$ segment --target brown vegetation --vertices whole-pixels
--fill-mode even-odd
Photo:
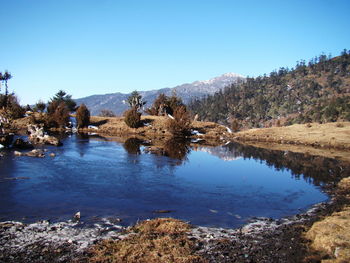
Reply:
[[[339,122],[337,123],[329,123],[321,124],[317,123],[303,124],[297,124],[289,126],[246,130],[238,133],[234,134],[234,139],[241,141],[263,142],[272,143],[289,144],[302,145],[325,148],[350,149],[350,122]]]
[[[181,106],[185,106],[182,101],[181,98],[177,97],[175,93],[173,95],[169,97],[162,93],[158,95],[158,96],[155,100],[151,108],[146,109],[146,113],[151,115],[158,116],[162,116],[168,114],[169,114],[173,115],[175,110],[179,107]]]
[[[86,104],[81,104],[83,105],[80,105],[76,112],[77,128],[83,128],[88,126],[90,122],[90,112],[85,105]]]
[[[22,107],[20,105],[17,98],[14,94],[6,95],[0,94],[0,108],[4,109],[3,110],[3,116],[5,112],[6,118],[8,118],[10,120],[18,119],[23,117],[25,113],[25,109]]]
[[[64,102],[60,102],[56,100],[54,100],[49,104],[47,108],[48,114],[44,116],[46,116],[45,125],[49,128],[62,128],[66,126],[69,121],[69,110]]]
[[[138,112],[136,108],[133,107],[125,112],[124,115],[125,116],[124,120],[128,127],[133,128],[138,128],[140,125],[141,115],[142,114]]]
[[[172,135],[167,127],[168,116],[141,116],[140,127],[136,128],[136,129],[128,127],[124,121],[124,117],[107,117],[91,116],[90,121],[91,125],[99,126],[99,130],[93,130],[104,135],[113,136],[120,136],[137,135],[150,137],[154,138],[159,137],[171,137]],[[219,143],[220,137],[224,136],[228,137],[228,133],[225,127],[216,123],[206,122],[193,121],[190,128],[197,131],[201,133],[200,137],[207,140],[216,140],[216,143]]]
[[[350,262],[350,206],[346,205],[341,211],[333,213],[332,215],[326,217],[320,221],[315,223],[305,235],[307,239],[311,240],[311,247],[318,254],[318,258],[324,263],[328,263],[335,262],[333,263]],[[350,177],[342,180],[338,185],[339,191],[343,191],[343,195],[350,201]]]
[[[159,218],[153,220],[145,221],[137,225],[130,230],[131,234],[127,238],[118,241],[106,240],[94,246],[90,251],[90,262],[107,262],[111,263],[116,262],[138,262],[142,263],[147,262],[151,263],[156,262],[179,262],[184,263],[205,262],[201,257],[195,254],[195,243],[189,240],[186,234],[190,229],[189,225],[179,220],[167,218]]]
[[[176,135],[176,136],[189,134],[191,126],[191,122],[190,115],[187,110],[185,106],[180,106],[175,109],[175,110],[173,114],[173,119],[169,118],[167,122],[167,127],[170,132],[174,135]]]
[[[101,111],[99,115],[101,117],[116,117],[115,113],[113,111],[105,109],[101,110]]]

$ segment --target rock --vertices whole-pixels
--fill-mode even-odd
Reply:
[[[39,127],[35,125],[28,125],[29,139],[33,144],[47,144],[57,146],[63,145],[62,144],[59,139],[55,138],[57,137],[50,136],[44,133],[43,127]]]
[[[20,149],[32,149],[34,148],[32,144],[29,142],[25,141],[22,139],[18,138],[18,140],[17,138],[13,144],[13,148]]]
[[[73,218],[73,221],[77,222],[80,221],[81,214],[80,211],[76,213]]]
[[[29,152],[25,153],[23,153],[18,151],[14,151],[14,155],[16,156],[20,156],[37,157],[41,158],[45,157],[45,156],[42,150],[36,149],[33,150]]]
[[[12,134],[1,134],[0,137],[0,144],[5,147],[9,147],[12,143],[14,135]]]
[[[14,151],[14,155],[17,156],[22,156],[22,153],[17,151]]]
[[[38,157],[42,158],[45,157],[45,156],[42,150],[36,149],[33,150],[25,154],[26,156],[33,157]]]
[[[55,157],[57,155],[54,153],[50,153],[50,157]]]

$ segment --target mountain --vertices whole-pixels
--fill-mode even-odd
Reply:
[[[247,78],[244,82],[232,85],[224,90],[194,101],[189,106],[192,112],[198,115],[200,120],[212,121],[231,125],[232,129],[259,127],[268,127],[272,125],[290,125],[296,123],[350,121],[350,51],[344,50],[340,56],[332,58],[323,54],[312,59],[307,63],[303,60],[297,63],[294,69],[281,68],[266,75],[253,78]]]
[[[225,161],[233,161],[242,158],[242,152],[236,150],[233,143],[229,143],[223,146],[211,147],[198,147],[197,146],[196,151],[206,152],[221,159]]]
[[[147,103],[144,107],[150,107],[157,96],[161,93],[163,93],[168,96],[172,95],[175,92],[177,96],[182,98],[183,102],[187,104],[194,98],[201,98],[206,95],[211,95],[220,90],[234,83],[242,82],[246,79],[241,75],[234,73],[227,73],[220,76],[204,81],[197,81],[180,85],[172,88],[165,88],[157,90],[145,91],[141,91],[139,92]],[[84,103],[88,108],[92,115],[97,115],[104,109],[110,110],[119,115],[123,113],[129,106],[122,102],[126,100],[131,94],[117,93],[113,93],[109,94],[88,96],[83,98],[75,99],[77,105]]]

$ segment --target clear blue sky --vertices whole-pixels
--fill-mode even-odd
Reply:
[[[156,89],[175,86],[183,83],[208,79],[227,72],[233,72],[251,76],[255,76],[270,72],[282,66],[293,67],[297,60],[303,59],[307,60],[321,53],[337,55],[345,48],[350,49],[350,0],[259,1],[189,0],[161,1],[75,0],[0,0],[1,35],[0,40],[0,71],[9,70],[14,77],[9,83],[10,90],[17,92],[22,104],[34,103],[39,99],[46,101],[61,88],[77,98],[97,94]]]

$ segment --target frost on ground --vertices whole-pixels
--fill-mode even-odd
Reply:
[[[84,252],[87,247],[103,239],[121,239],[124,237],[122,233],[123,227],[114,224],[105,218],[103,223],[94,225],[94,227],[82,227],[80,223],[75,223],[71,221],[55,223],[51,224],[47,221],[43,221],[31,224],[25,224],[18,222],[9,221],[0,223],[0,262],[25,262],[26,259],[29,262],[46,262],[49,258],[44,259],[45,254],[51,254],[46,256],[58,258],[63,261],[67,258],[71,258]],[[28,259],[39,260],[33,261]]]
[[[305,213],[296,215],[292,217],[275,220],[267,218],[254,218],[243,227],[236,229],[231,229],[204,227],[195,226],[188,229],[187,238],[196,244],[195,255],[199,256],[208,262],[300,262],[306,254],[307,249],[302,237],[304,229],[303,225],[313,219],[320,211],[324,211],[329,203],[321,203],[310,209]],[[121,240],[125,241],[133,237],[132,228],[125,228],[115,224],[113,220],[103,219],[101,223],[88,227],[81,223],[75,223],[71,221],[51,224],[47,221],[30,224],[25,224],[11,221],[0,223],[0,262],[72,262],[74,258],[81,260],[73,262],[86,262],[89,248],[102,240]]]

